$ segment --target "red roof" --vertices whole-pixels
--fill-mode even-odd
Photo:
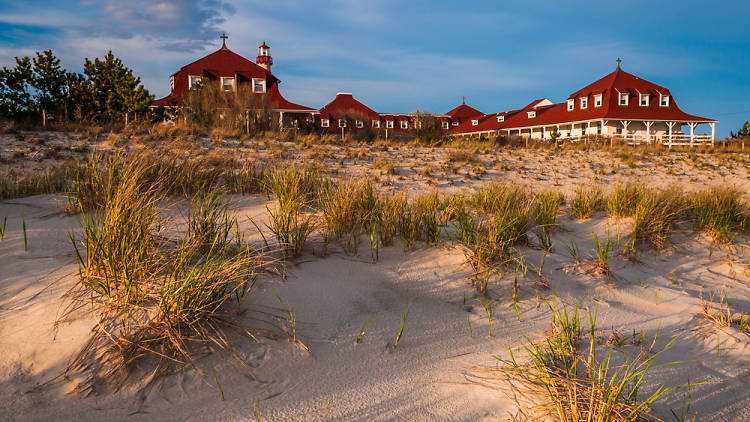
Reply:
[[[450,116],[451,120],[461,122],[471,118],[485,115],[481,111],[474,109],[464,103],[444,114]]]
[[[278,87],[279,79],[262,67],[255,63],[226,48],[222,48],[183,67],[172,75],[174,82],[174,87],[169,95],[153,102],[151,106],[176,106],[180,104],[182,96],[189,90],[188,85],[190,76],[203,76],[215,79],[222,77],[237,77],[238,84],[243,80],[250,83],[254,78],[265,79],[269,103],[273,109],[293,111],[314,111],[314,109],[289,102],[280,93]]]
[[[571,94],[567,100],[574,100],[574,110],[568,111],[567,102],[554,104],[537,100],[518,110],[490,115],[480,120],[476,126],[469,121],[451,129],[450,133],[456,134],[482,132],[500,129],[512,129],[595,120],[639,120],[672,121],[712,122],[716,120],[687,114],[680,109],[669,90],[624,71],[619,68],[613,72],[593,83]],[[628,93],[628,104],[623,106],[619,104],[620,93]],[[640,106],[640,94],[649,94],[648,106]],[[668,106],[662,107],[660,103],[660,95],[669,96]],[[602,95],[602,102],[600,106],[595,106],[595,95]],[[496,115],[505,114],[504,122],[497,122]],[[581,98],[587,98],[586,108],[581,108]],[[527,114],[531,111],[536,111],[533,118]]]
[[[348,114],[358,114],[366,116],[373,120],[378,120],[379,116],[378,113],[356,100],[351,93],[338,93],[332,101],[320,109],[320,114],[321,118],[326,119],[330,118],[335,119],[341,118]]]

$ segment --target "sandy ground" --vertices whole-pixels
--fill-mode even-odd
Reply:
[[[365,244],[355,256],[334,247],[322,258],[320,239],[314,239],[306,254],[289,267],[287,280],[266,278],[242,306],[247,310],[238,322],[247,327],[267,328],[284,315],[276,294],[295,310],[298,321],[297,335],[310,348],[308,352],[282,338],[253,340],[238,334],[230,337],[235,354],[251,367],[253,377],[225,356],[209,356],[198,361],[198,369],[167,376],[157,387],[140,392],[137,375],[118,393],[82,397],[70,392],[76,383],[58,378],[93,328],[96,320],[87,316],[56,324],[69,302],[64,295],[76,284],[77,268],[69,238],[80,217],[64,213],[65,196],[45,195],[0,202],[0,218],[7,216],[7,232],[0,244],[0,412],[0,420],[255,420],[256,400],[263,420],[454,420],[524,420],[524,400],[519,404],[502,379],[483,382],[470,375],[477,366],[497,367],[494,356],[507,357],[507,347],[517,348],[525,338],[542,339],[551,319],[542,296],[596,311],[604,340],[614,331],[624,338],[643,331],[649,341],[659,331],[656,348],[662,347],[673,337],[679,338],[658,362],[687,361],[679,365],[656,368],[644,389],[644,396],[662,383],[710,382],[693,388],[691,410],[703,421],[750,421],[750,337],[733,329],[719,329],[701,320],[699,292],[725,291],[733,310],[750,312],[750,248],[747,237],[740,237],[732,247],[719,247],[686,224],[678,225],[665,251],[641,251],[633,262],[616,253],[611,256],[611,277],[602,277],[585,264],[576,265],[565,247],[575,241],[585,259],[594,253],[592,229],[603,239],[629,236],[629,220],[608,219],[602,212],[583,222],[560,216],[563,229],[553,234],[554,249],[545,259],[542,275],[551,287],[544,290],[536,273],[542,253],[531,241],[525,255],[531,269],[520,285],[520,322],[510,302],[512,273],[491,282],[494,336],[489,337],[487,319],[470,285],[470,274],[462,249],[449,243],[436,246],[419,245],[415,251],[404,253],[399,245],[382,249],[379,262],[372,264]],[[421,175],[424,160],[445,163],[441,150],[415,148],[380,151],[400,163],[394,175],[380,175],[385,188],[424,190],[437,187],[447,191],[488,180],[521,181],[536,188],[552,187],[569,192],[578,183],[597,178],[605,186],[625,179],[662,186],[678,182],[685,190],[715,183],[731,183],[749,192],[747,162],[722,162],[721,155],[698,156],[700,169],[686,153],[638,159],[632,169],[610,153],[578,153],[571,151],[547,159],[548,151],[506,150],[475,154],[480,163],[495,163],[480,177],[465,177],[467,162],[456,175],[450,170],[445,178]],[[246,216],[263,222],[266,196],[236,196],[232,205],[247,236],[257,236]],[[670,409],[680,411],[684,389],[669,394],[654,406],[656,416],[673,421]],[[405,305],[412,302],[403,338],[396,350],[391,349]],[[370,162],[346,160],[341,172],[374,171]],[[378,318],[359,345],[354,342],[361,325]],[[211,374],[214,370],[223,389],[223,402]],[[28,250],[24,252],[22,222],[27,226]],[[620,169],[599,175],[598,168],[611,169],[613,160]],[[174,206],[170,211],[177,219],[182,211]]]

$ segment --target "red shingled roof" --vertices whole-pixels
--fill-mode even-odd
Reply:
[[[475,109],[465,104],[462,104],[444,114],[448,115],[454,121],[462,122],[468,119],[485,115],[480,111]]]
[[[379,117],[378,113],[356,100],[351,93],[338,93],[332,101],[320,109],[320,116],[324,119],[328,118],[337,119],[347,114],[360,114],[368,117],[373,120],[377,120]]]
[[[214,79],[222,77],[238,77],[238,84],[243,80],[250,83],[254,77],[266,80],[267,92],[269,103],[272,109],[285,111],[314,111],[314,108],[307,107],[292,103],[283,98],[278,88],[279,79],[262,67],[251,61],[228,49],[222,48],[181,68],[171,76],[174,78],[174,89],[165,97],[154,101],[151,106],[178,106],[181,102],[181,98],[188,90],[188,84],[189,76],[204,76]]]
[[[461,134],[490,131],[501,129],[515,129],[537,126],[563,124],[593,120],[638,120],[712,122],[716,120],[687,114],[680,109],[668,89],[635,76],[618,68],[613,72],[591,84],[571,94],[568,99],[574,101],[574,110],[568,111],[567,102],[555,104],[538,105],[541,100],[536,100],[521,109],[505,113],[505,122],[497,122],[496,116],[503,113],[493,114],[481,119],[478,125],[474,126],[470,120],[450,129],[450,134]],[[627,93],[629,97],[628,105],[624,106],[619,105],[619,93]],[[649,94],[648,106],[640,106],[640,94]],[[660,94],[669,96],[668,106],[663,108],[660,104]],[[602,95],[602,103],[600,107],[595,106],[595,95]],[[588,98],[586,109],[581,109],[581,98]],[[536,117],[528,117],[528,111],[536,111]]]

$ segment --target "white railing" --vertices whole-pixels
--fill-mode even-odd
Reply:
[[[625,135],[615,135],[611,137],[615,140],[624,141],[629,145],[652,144],[659,143],[669,147],[674,146],[696,146],[714,143],[710,135],[704,134],[697,134],[692,136],[688,134],[678,133],[658,135],[653,134],[648,137],[644,134],[636,134],[633,133]],[[583,135],[567,139],[569,139],[574,142],[579,142],[596,141],[605,138],[601,135]]]

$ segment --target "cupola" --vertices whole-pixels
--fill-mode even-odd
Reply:
[[[270,54],[270,48],[264,41],[263,44],[258,47],[258,55],[256,59],[256,63],[265,69],[269,71],[272,64],[273,64],[273,60]]]

